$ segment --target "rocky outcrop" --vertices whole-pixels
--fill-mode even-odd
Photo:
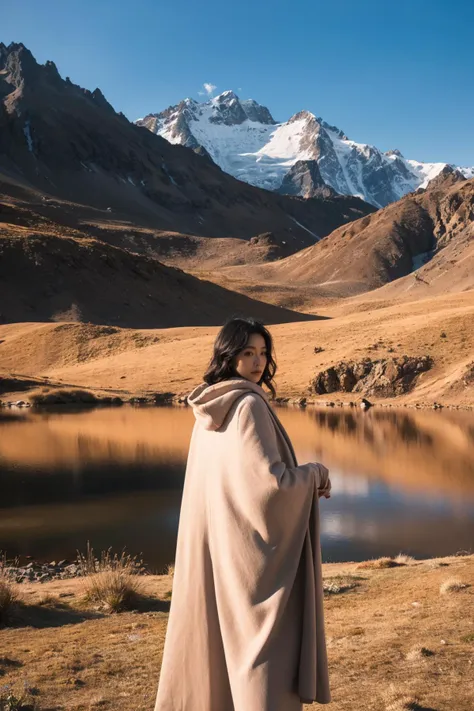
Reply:
[[[432,189],[439,188],[445,189],[456,183],[461,182],[466,180],[466,177],[456,168],[451,165],[446,165],[435,178],[429,181],[426,187],[430,190]]]
[[[390,358],[375,360],[367,358],[361,361],[341,362],[332,367],[318,373],[311,383],[309,389],[316,394],[324,394],[341,391],[346,392],[356,392],[379,397],[391,397],[403,394],[413,389],[420,374],[429,370],[433,364],[432,358],[428,355],[411,357],[405,355],[399,358]]]
[[[335,197],[337,194],[335,190],[325,183],[321,175],[318,164],[316,160],[302,160],[296,162],[289,172],[284,177],[280,188],[278,192],[285,195],[301,196],[305,198],[319,197],[326,198]]]

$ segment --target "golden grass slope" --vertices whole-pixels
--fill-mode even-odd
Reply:
[[[323,563],[325,595],[325,619],[331,686],[334,711],[404,711],[410,709],[434,709],[438,711],[472,711],[473,685],[472,673],[473,617],[467,613],[473,608],[474,560],[472,556],[413,561],[402,556],[394,567],[360,566],[355,563]],[[83,581],[79,579],[21,585],[23,605],[17,612],[14,626],[0,630],[0,669],[3,684],[9,684],[13,690],[24,688],[25,679],[36,692],[43,708],[60,708],[81,711],[152,711],[158,682],[173,581],[172,575],[143,577],[144,598],[137,612],[110,615],[83,600]],[[442,586],[454,577],[466,586],[442,594]],[[305,711],[319,707],[305,705]]]
[[[447,404],[474,405],[474,384],[467,376],[474,359],[474,290],[463,293],[406,303],[376,302],[338,303],[324,312],[325,319],[303,323],[280,324],[272,326],[279,369],[277,375],[278,394],[282,396],[307,396],[307,388],[314,374],[342,360],[430,354],[434,360],[434,367],[422,376],[413,392],[387,401],[398,404],[441,402]],[[0,373],[27,376],[45,376],[63,384],[133,393],[166,391],[185,395],[199,382],[210,357],[217,327],[187,327],[164,329],[109,329],[87,324],[22,323],[0,325]],[[324,402],[340,395],[314,396],[314,400]],[[347,401],[355,398],[350,392],[339,398]],[[323,347],[323,352],[315,354],[314,347]]]

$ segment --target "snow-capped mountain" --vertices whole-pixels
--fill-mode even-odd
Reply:
[[[233,91],[227,91],[203,103],[188,98],[158,114],[150,114],[136,122],[175,144],[182,144],[212,158],[224,171],[245,182],[274,191],[307,197],[320,194],[325,185],[339,193],[357,196],[378,207],[382,207],[421,187],[425,187],[448,164],[444,163],[426,163],[405,159],[398,150],[383,152],[372,145],[357,143],[349,139],[342,131],[307,111],[301,111],[284,123],[277,123],[267,108],[252,100],[241,101]],[[458,168],[467,177],[474,177],[474,168]]]

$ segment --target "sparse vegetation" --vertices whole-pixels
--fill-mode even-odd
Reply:
[[[34,406],[57,405],[86,404],[93,405],[99,403],[100,399],[92,392],[84,389],[68,388],[48,389],[50,388],[43,388],[29,392],[29,399]]]
[[[357,563],[323,564],[324,582],[342,587],[344,583],[357,586],[342,594],[326,594],[324,607],[334,711],[349,708],[353,711],[419,711],[426,709],[466,711],[471,708],[469,682],[471,671],[470,659],[473,630],[466,616],[465,593],[461,592],[448,603],[439,593],[440,584],[447,577],[441,568],[428,566],[428,560],[418,560],[415,565],[403,564],[396,567],[357,569]],[[84,603],[81,595],[85,578],[56,580],[42,584],[25,582],[25,600],[32,600],[25,626],[0,630],[0,695],[2,682],[10,685],[16,698],[21,698],[21,686],[25,673],[40,686],[39,709],[74,709],[88,711],[104,708],[116,711],[149,711],[153,706],[167,623],[173,568],[172,564],[159,576],[131,576],[143,584],[144,594],[135,610],[118,615],[102,614],[107,609],[103,602]],[[89,544],[83,558],[83,568],[91,578],[111,566],[120,566],[126,555],[113,555],[109,549],[96,557]],[[474,555],[437,560],[450,565],[450,569],[465,582],[472,584]],[[63,611],[58,603],[66,594],[69,608]],[[419,606],[412,606],[413,600],[422,600]]]
[[[30,686],[26,680],[23,685],[23,689],[18,690],[11,685],[7,684],[0,688],[0,711],[36,711],[37,707],[36,700],[33,695]]]
[[[419,703],[418,698],[410,695],[401,695],[390,702],[385,706],[385,711],[416,711],[421,708]]]
[[[394,558],[395,563],[399,565],[408,565],[414,562],[415,562],[415,558],[406,554],[400,553]]]
[[[440,594],[444,594],[454,592],[458,592],[470,586],[466,583],[465,583],[458,578],[453,577],[448,579],[441,584],[440,589]]]
[[[166,567],[165,574],[173,577],[174,575],[175,568],[174,564],[168,564]]]
[[[111,548],[101,552],[100,558],[95,557],[93,549],[88,541],[85,555],[78,551],[78,558],[79,568],[84,579],[84,594],[86,601],[98,603],[100,607],[106,611],[117,613],[134,608],[139,600],[142,592],[142,586],[138,576],[144,569],[143,560],[139,557],[126,554],[124,549],[121,554],[113,554]]]
[[[56,605],[60,602],[58,596],[48,592],[46,592],[40,597],[37,603],[39,606],[46,607],[52,607]]]
[[[434,652],[427,648],[423,646],[419,646],[417,645],[410,650],[406,655],[406,659],[409,661],[419,661],[425,658],[433,656]]]
[[[339,594],[355,588],[359,585],[360,578],[358,576],[346,575],[337,575],[323,580],[323,589],[325,593],[332,595]]]
[[[10,572],[7,562],[6,554],[0,552],[0,627],[6,623],[10,617],[14,605],[18,602],[20,598],[18,588]]]
[[[361,562],[357,565],[357,569],[381,569],[395,567],[400,564],[394,558],[390,557],[381,557],[379,558]]]
[[[141,588],[140,581],[132,574],[128,572],[119,570],[111,570],[89,576],[85,581],[85,597],[87,601],[98,603],[100,607],[106,611],[116,613],[132,609],[135,607],[140,597]]]

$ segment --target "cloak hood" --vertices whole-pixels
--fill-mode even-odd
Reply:
[[[256,393],[268,401],[267,394],[259,385],[243,378],[233,378],[211,385],[203,383],[196,387],[189,395],[187,399],[188,403],[192,408],[197,421],[201,422],[204,428],[208,430],[216,430],[221,427],[230,409],[237,399],[250,392]]]

